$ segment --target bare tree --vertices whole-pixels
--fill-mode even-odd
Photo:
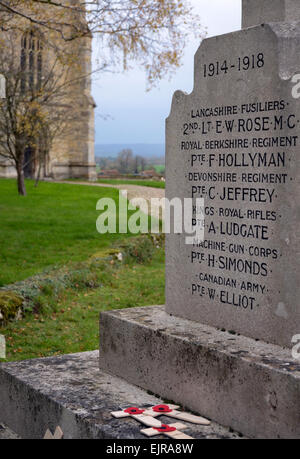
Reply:
[[[137,156],[135,156],[134,161],[134,173],[137,174],[139,173],[139,157]]]
[[[133,153],[131,149],[123,149],[118,155],[117,161],[118,167],[118,169],[121,173],[126,174],[132,173],[134,170],[134,160]]]
[[[146,164],[147,161],[146,160],[143,156],[137,155],[135,158],[135,173],[138,174],[140,172],[144,171]]]
[[[143,157],[141,157],[140,162],[141,169],[142,173],[144,171],[147,164],[147,162],[145,158]]]

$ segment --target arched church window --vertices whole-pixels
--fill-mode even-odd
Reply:
[[[22,93],[25,91],[26,87],[26,68],[27,64],[26,47],[26,38],[25,36],[22,40],[21,59],[21,89]]]
[[[34,56],[34,52],[32,49],[29,53],[29,86],[31,90],[34,90]]]
[[[37,86],[39,90],[41,88],[42,80],[42,66],[43,68],[42,54],[41,50],[40,50],[37,57]]]
[[[37,31],[30,30],[24,34],[21,40],[21,54],[20,58],[21,76],[21,90],[23,93],[27,89],[33,90],[41,88],[42,80],[43,63],[42,54],[43,48],[40,35]]]

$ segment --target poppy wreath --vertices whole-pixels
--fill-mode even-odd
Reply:
[[[153,406],[153,411],[159,413],[169,413],[173,411],[174,410],[170,409],[168,405],[158,405],[154,407]]]
[[[130,407],[132,408],[125,409],[124,412],[130,415],[139,415],[143,414],[145,410],[140,409],[136,407]]]
[[[168,433],[173,432],[177,430],[175,427],[167,426],[169,425],[162,424],[161,427],[154,427],[154,429],[161,433]]]

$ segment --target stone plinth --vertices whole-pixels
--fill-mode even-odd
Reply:
[[[64,439],[146,439],[139,431],[144,427],[133,419],[116,419],[111,416],[111,411],[118,411],[133,406],[148,407],[163,403],[162,399],[149,394],[117,377],[111,376],[98,368],[98,351],[4,364],[0,364],[0,385],[1,389],[0,404],[0,424],[4,423],[22,438],[39,439],[43,438],[48,428],[53,433],[58,425],[64,433]],[[196,439],[240,438],[239,434],[212,422],[211,426],[197,426],[190,424],[185,432]],[[164,416],[159,419],[169,424],[175,421]],[[7,432],[5,438],[10,437],[15,434]],[[159,439],[166,438],[160,436],[155,438]]]
[[[144,307],[140,308],[101,313],[100,322],[100,367],[111,373],[124,378],[131,383],[171,400],[205,416],[254,438],[300,438],[300,364],[292,360],[290,352],[279,347],[221,331],[198,323],[169,316],[162,307]]]

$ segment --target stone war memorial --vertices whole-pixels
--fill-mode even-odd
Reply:
[[[170,114],[166,122],[166,195],[168,199],[203,199],[204,238],[188,244],[185,235],[174,231],[166,235],[166,305],[103,312],[100,318],[100,369],[97,352],[0,365],[0,383],[4,395],[0,401],[0,419],[21,436],[40,438],[48,431],[53,434],[59,426],[65,438],[142,438],[132,411],[123,414],[128,406],[149,407],[168,400],[185,410],[209,420],[201,426],[180,426],[187,436],[194,438],[300,438],[300,363],[299,358],[300,324],[299,283],[300,263],[299,196],[300,106],[300,4],[298,0],[243,0],[242,30],[204,40],[195,55],[194,88],[191,94],[178,91],[174,94]],[[197,225],[198,212],[195,205],[192,224]],[[128,420],[111,419],[111,411]],[[145,431],[155,436],[153,428]]]
[[[205,40],[195,56],[194,91],[189,96],[179,91],[174,95],[171,114],[167,121],[167,198],[202,197],[205,204],[205,239],[192,247],[184,243],[184,237],[173,235],[168,238],[167,255],[167,302],[166,309],[169,314],[240,333],[246,336],[287,347],[291,347],[291,338],[300,331],[300,315],[298,282],[299,276],[299,185],[297,166],[300,128],[299,98],[294,98],[292,77],[299,71],[297,34],[300,28],[295,24],[277,23],[251,27],[241,32]],[[248,2],[244,5],[273,4],[300,9],[295,2]],[[244,26],[256,25],[252,7],[250,20],[245,10]]]
[[[243,0],[243,30],[203,41],[195,56],[194,87],[191,95],[178,91],[174,94],[171,111],[166,123],[166,148],[167,198],[204,198],[205,236],[203,241],[188,246],[184,234],[167,234],[166,261],[166,307],[106,313],[102,317],[100,350],[102,367],[140,386],[251,436],[286,437],[300,437],[300,365],[291,356],[292,338],[300,333],[299,273],[300,267],[299,197],[300,99],[295,93],[295,77],[300,71],[300,3],[296,1]]]

